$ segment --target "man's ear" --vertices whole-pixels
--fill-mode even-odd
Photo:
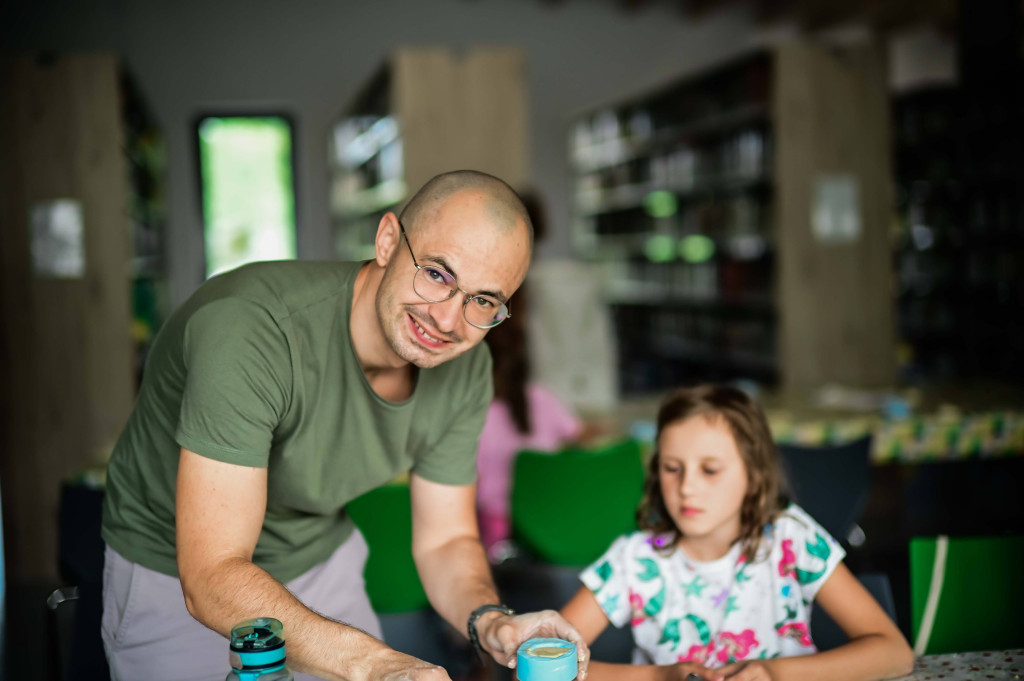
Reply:
[[[401,244],[401,232],[397,216],[392,212],[388,212],[381,218],[375,238],[375,259],[378,265],[382,268],[386,267],[397,251]]]

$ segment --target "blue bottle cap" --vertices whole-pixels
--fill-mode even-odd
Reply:
[[[274,618],[262,617],[240,622],[232,629],[230,639],[230,664],[235,670],[250,671],[270,671],[283,668],[286,658],[285,643],[282,623]]]
[[[517,676],[520,681],[572,681],[577,676],[577,649],[575,643],[557,638],[536,638],[525,641],[519,648],[517,654]]]

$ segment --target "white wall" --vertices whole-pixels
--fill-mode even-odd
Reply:
[[[331,257],[327,203],[326,139],[329,126],[395,45],[442,44],[516,43],[526,50],[528,71],[531,178],[546,198],[552,231],[539,257],[569,255],[566,138],[570,118],[581,110],[642,91],[750,48],[756,35],[750,15],[739,9],[691,22],[668,2],[651,4],[635,12],[625,12],[617,0],[300,0],[285,3],[279,0],[7,0],[0,16],[0,44],[6,49],[106,49],[120,52],[164,130],[168,151],[169,247],[173,303],[179,302],[201,282],[203,274],[201,223],[193,134],[194,117],[215,108],[239,112],[273,109],[291,113],[296,123],[299,253],[302,258]]]
[[[889,54],[889,85],[892,92],[908,91],[918,87],[940,84],[955,84],[958,79],[958,49],[953,36],[938,31],[930,27],[915,27],[893,33],[889,38],[888,44]]]

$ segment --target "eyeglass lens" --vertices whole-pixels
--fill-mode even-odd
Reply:
[[[456,279],[449,273],[438,268],[423,266],[417,272],[414,279],[414,289],[418,295],[429,302],[443,302],[452,297],[458,291]],[[469,296],[463,307],[465,319],[472,325],[483,328],[495,326],[507,317],[507,306],[489,296]]]

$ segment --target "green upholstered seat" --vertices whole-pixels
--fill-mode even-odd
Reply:
[[[584,565],[598,558],[618,535],[636,530],[635,513],[641,495],[644,475],[640,444],[634,440],[625,440],[597,449],[568,448],[554,454],[524,451],[517,455],[513,469],[511,499],[511,515],[513,538],[520,547],[539,560],[562,565]]]
[[[910,541],[911,609],[915,654],[921,654],[1010,649],[1024,646],[1024,626],[1021,619],[1024,612],[1024,535],[1008,535],[992,537],[937,537],[915,538]]]
[[[429,603],[419,578],[411,551],[412,531],[410,494],[408,485],[391,484],[371,491],[350,502],[347,507],[348,512],[365,537],[369,547],[369,555],[364,573],[367,592],[376,613],[394,613],[409,612],[429,607]]]

